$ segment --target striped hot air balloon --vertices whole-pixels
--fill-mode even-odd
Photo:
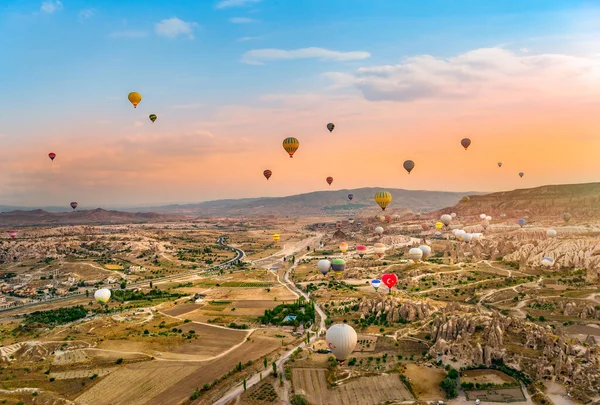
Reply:
[[[290,138],[286,138],[283,142],[283,147],[289,155],[291,159],[297,150],[299,147],[299,140],[293,137],[288,137]]]
[[[78,204],[77,202],[71,202],[70,205],[73,210],[77,208]]]
[[[383,209],[381,210],[385,210],[387,206],[391,203],[392,199],[392,194],[387,191],[381,191],[377,193],[376,192],[375,199],[376,203]]]
[[[331,263],[331,268],[338,274],[345,270],[346,267],[346,263],[344,259],[333,259]]]
[[[149,118],[152,122],[153,124],[156,121],[157,117],[157,115],[155,114],[151,114],[150,113]]]
[[[272,175],[272,171],[267,169],[267,170],[264,171],[263,174],[266,179],[269,180],[269,179]]]
[[[56,155],[56,154],[52,152],[48,154],[49,158],[53,161],[55,159]]]

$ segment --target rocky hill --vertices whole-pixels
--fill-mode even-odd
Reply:
[[[478,215],[482,213],[498,218],[502,214],[506,214],[508,218],[530,216],[561,216],[565,212],[572,214],[574,222],[580,219],[598,217],[600,213],[600,183],[587,183],[583,184],[549,185],[534,188],[492,193],[483,195],[472,195],[467,199],[462,199],[457,205],[439,211],[439,214],[455,212],[463,216]]]
[[[67,212],[48,212],[42,209],[27,211],[19,210],[0,213],[0,225],[9,227],[28,226],[52,225],[104,224],[123,223],[135,223],[184,220],[184,217],[176,215],[169,215],[149,212],[137,213],[117,211],[110,211],[99,208],[92,210],[86,210]]]
[[[176,205],[135,209],[145,212],[171,213],[204,216],[264,216],[275,215],[279,217],[316,216],[331,216],[335,215],[348,216],[371,212],[376,213],[381,211],[374,201],[374,195],[385,188],[373,188],[347,189],[332,191],[322,191],[282,197],[210,201],[196,204]],[[398,189],[386,189],[393,195],[393,201],[385,212],[395,213],[416,212],[436,210],[455,204],[464,196],[479,193],[467,192],[448,192]],[[352,202],[348,198],[348,194],[354,194]]]

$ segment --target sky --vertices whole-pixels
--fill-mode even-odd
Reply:
[[[197,202],[216,199],[289,195],[320,190],[371,187],[458,191],[498,191],[552,184],[600,181],[600,4],[592,1],[527,0],[486,1],[476,0],[177,0],[166,2],[162,0],[3,0],[0,11],[0,204],[35,206],[66,205],[73,201],[86,208]],[[298,138],[301,146],[291,160],[281,142],[291,136]],[[142,94],[143,101],[134,109],[126,97],[132,90]],[[410,176],[401,165],[408,158],[416,163]],[[473,142],[466,152],[459,143],[466,136]],[[266,168],[274,173],[268,182],[262,174]],[[332,134],[325,127],[330,121],[337,125]],[[159,117],[154,124],[147,118],[152,112]],[[53,163],[47,156],[49,151],[58,154]],[[330,187],[325,180],[328,175],[335,179]]]

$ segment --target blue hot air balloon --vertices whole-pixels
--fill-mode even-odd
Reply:
[[[354,196],[353,194],[348,194],[348,199],[351,200],[355,197]]]
[[[522,218],[517,220],[518,225],[522,228],[526,223],[526,220]]]
[[[377,279],[373,279],[371,282],[372,287],[377,291],[381,283],[381,281]]]

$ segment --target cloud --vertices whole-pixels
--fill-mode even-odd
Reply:
[[[282,60],[307,59],[315,59],[337,61],[344,61],[365,59],[371,57],[368,52],[359,51],[343,52],[314,47],[293,50],[267,49],[253,50],[249,51],[244,54],[241,61],[248,64],[263,65],[265,61]]]
[[[84,21],[90,18],[95,14],[95,10],[93,9],[83,9],[85,10],[81,10],[78,15],[80,21]]]
[[[600,58],[596,57],[587,58],[560,54],[517,54],[509,50],[497,47],[477,49],[451,58],[441,58],[430,55],[422,55],[405,58],[401,64],[366,67],[359,68],[355,73],[333,72],[325,74],[337,88],[354,88],[360,90],[366,99],[374,101],[388,100],[405,102],[423,99],[467,99],[511,96],[514,100],[529,97],[533,93],[568,94],[588,92],[585,87],[600,78]],[[573,86],[577,86],[578,90],[574,91]]]
[[[148,34],[147,32],[136,30],[127,30],[125,31],[121,31],[115,32],[108,34],[108,37],[113,38],[142,38],[147,36]]]
[[[175,38],[181,35],[185,35],[190,39],[194,39],[194,35],[193,32],[194,28],[199,25],[194,22],[186,22],[178,18],[174,17],[172,18],[163,20],[155,25],[155,31],[157,35],[162,36],[169,38]]]
[[[229,22],[236,24],[244,24],[249,23],[256,22],[256,20],[250,18],[244,17],[235,17],[229,19]]]
[[[56,1],[50,0],[46,1],[43,1],[41,5],[40,10],[45,13],[50,14],[54,13],[54,12],[63,8],[61,1],[57,0]]]
[[[176,105],[170,106],[171,109],[186,110],[191,110],[200,108],[204,106],[206,104],[198,103],[190,103],[192,104],[188,104]]]
[[[250,5],[258,3],[262,1],[263,0],[221,0],[216,4],[215,8],[219,9],[235,7],[241,7]]]
[[[253,40],[259,39],[262,37],[258,36],[245,36],[247,37],[242,37],[237,39],[236,41],[239,42],[245,42]]]

